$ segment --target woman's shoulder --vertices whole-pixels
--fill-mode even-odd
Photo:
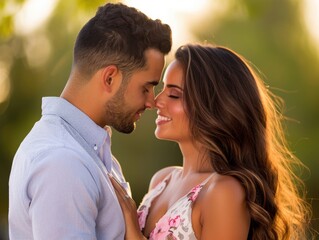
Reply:
[[[202,236],[213,236],[219,239],[247,239],[248,229],[249,231],[250,217],[246,202],[246,196],[244,188],[238,180],[232,176],[228,176],[217,174],[214,175],[207,184],[203,195],[199,203],[200,209],[200,220],[202,228],[201,232]]]
[[[161,169],[154,174],[152,178],[150,183],[149,190],[153,189],[155,187],[161,182],[168,176],[174,172],[174,171],[178,171],[182,169],[182,167],[176,166],[168,166],[170,167],[166,167],[162,169]]]
[[[219,201],[224,202],[222,201],[240,202],[242,203],[245,199],[245,191],[242,185],[241,184],[235,177],[218,174],[214,174],[207,187],[206,194],[205,194],[208,199],[213,200]]]

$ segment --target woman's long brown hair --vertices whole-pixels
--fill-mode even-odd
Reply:
[[[299,191],[304,188],[302,182],[294,173],[292,168],[296,165],[302,165],[300,161],[288,150],[282,124],[283,116],[280,112],[280,99],[272,94],[243,58],[233,51],[224,47],[216,47],[209,45],[201,45],[186,45],[179,48],[175,54],[176,60],[180,62],[184,69],[184,94],[185,108],[189,117],[191,130],[193,137],[204,145],[210,158],[213,169],[220,174],[233,176],[241,183],[245,191],[247,207],[250,213],[251,221],[248,239],[306,239],[305,232],[305,226],[307,219],[308,208]]]

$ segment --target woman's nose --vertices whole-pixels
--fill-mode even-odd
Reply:
[[[161,93],[159,93],[155,98],[155,107],[157,108],[161,108],[165,105],[164,104],[161,97]]]

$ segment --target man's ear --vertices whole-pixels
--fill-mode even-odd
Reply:
[[[122,75],[117,66],[113,65],[108,65],[110,66],[106,66],[103,70],[102,68],[101,77],[101,83],[106,91],[110,92],[118,88],[118,86],[120,86],[122,79]]]

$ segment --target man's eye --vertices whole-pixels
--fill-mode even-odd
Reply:
[[[146,88],[144,88],[143,92],[146,93],[148,93],[150,91]]]

